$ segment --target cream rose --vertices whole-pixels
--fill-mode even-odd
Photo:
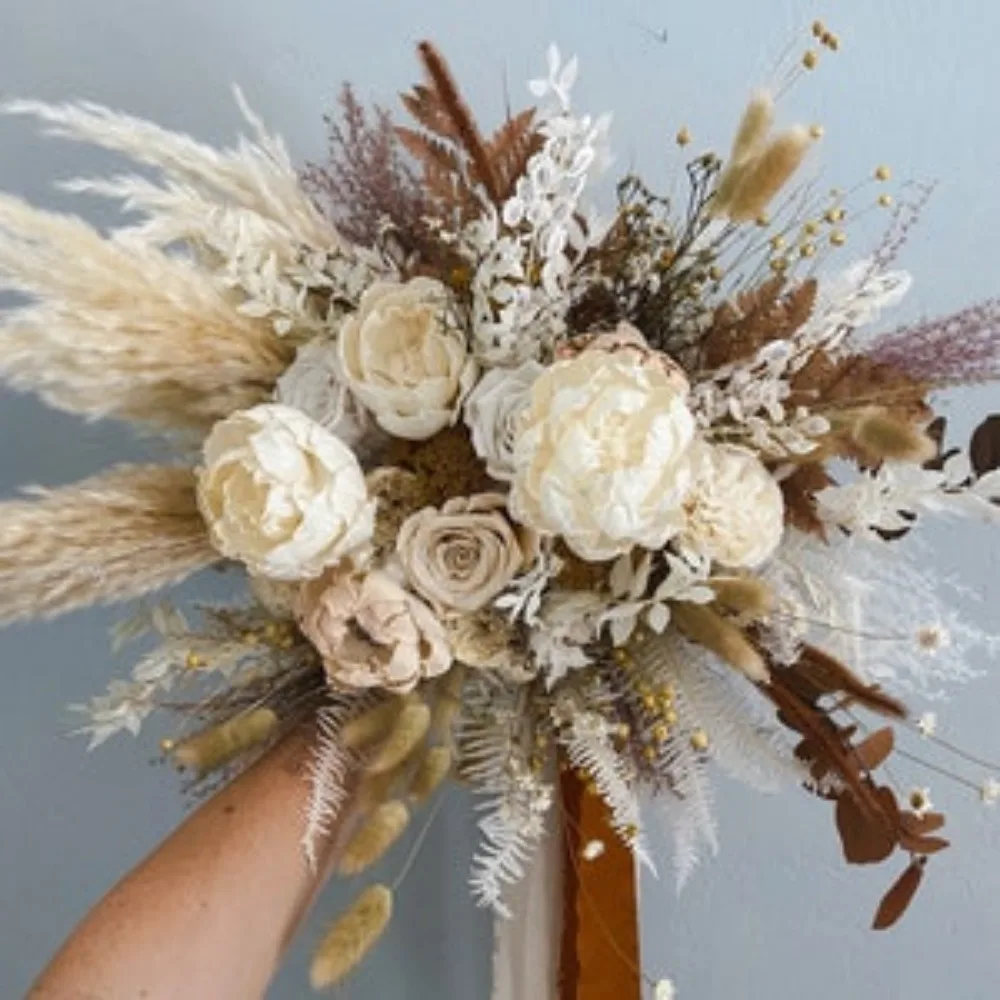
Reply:
[[[333,435],[299,411],[280,404],[263,404],[234,414],[215,425],[204,444],[203,465],[198,474],[198,502],[216,548],[227,557],[241,561],[256,575],[278,580],[311,579],[372,538],[375,505],[369,500],[362,470],[351,450]]]
[[[449,669],[452,659],[447,637],[441,624],[430,609],[385,572],[373,571],[363,575],[349,571],[334,570],[302,588],[297,607],[297,617],[302,631],[322,657],[328,677],[334,682],[348,688],[380,688],[399,693],[410,692],[421,680],[441,675]]]
[[[397,554],[407,577],[414,590],[441,611],[473,612],[482,609],[503,589],[534,554],[531,533],[517,532],[507,516],[505,497],[499,494],[481,494],[474,497],[449,499],[440,509],[429,507],[412,514],[402,525],[397,540]]]
[[[425,440],[454,422],[462,401],[476,379],[476,368],[461,333],[447,323],[448,290],[438,281],[420,277],[403,284],[380,282],[372,285],[363,293],[358,310],[344,321],[338,335],[338,367],[344,381],[383,429],[394,436],[415,440]]]
[[[465,405],[465,421],[470,430],[472,443],[478,456],[484,461],[489,475],[500,481],[509,481],[513,474],[513,452],[518,430],[518,421],[528,404],[531,386],[545,368],[536,361],[529,359],[516,368],[493,368],[485,374],[470,394]]]
[[[544,534],[562,536],[569,547],[584,560],[608,560],[636,546],[658,549],[685,527],[683,505],[691,480],[688,452],[695,430],[694,419],[686,404],[685,390],[673,371],[638,351],[589,349],[571,359],[554,362],[534,384],[514,452],[515,475],[508,504],[514,518]]]
[[[779,545],[784,531],[784,501],[779,485],[757,457],[749,450],[731,445],[713,445],[699,441],[692,450],[694,484],[686,503],[687,521],[682,537],[682,542],[724,567],[754,569],[765,563]]]

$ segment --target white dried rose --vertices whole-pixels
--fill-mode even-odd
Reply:
[[[784,530],[784,500],[779,484],[752,451],[733,445],[712,445],[699,441],[692,450],[695,478],[693,488],[686,502],[687,522],[682,538],[683,543],[714,562],[729,568],[757,568],[769,559],[780,543]]]
[[[686,394],[674,371],[634,350],[608,352],[592,348],[569,360],[556,361],[535,382],[514,451],[515,476],[508,504],[514,518],[544,534],[562,536],[574,553],[587,560],[608,560],[636,546],[659,549],[684,527],[683,503],[691,482],[688,451],[695,432],[694,419],[686,404]]]
[[[227,557],[241,561],[256,575],[278,580],[312,579],[370,540],[373,531],[374,505],[369,499],[362,470],[350,448],[300,411],[274,402],[239,412],[214,425],[203,447],[203,466],[198,473],[198,502],[216,548]]]
[[[530,359],[515,368],[493,368],[485,374],[470,394],[465,405],[465,421],[470,430],[472,443],[478,456],[484,461],[489,475],[500,481],[509,481],[513,474],[513,451],[517,435],[518,421],[527,406],[531,387],[545,368],[537,361]]]
[[[422,680],[441,675],[451,667],[452,655],[443,627],[430,609],[385,572],[377,570],[364,574],[336,569],[303,587],[297,607],[297,616],[300,628],[322,657],[327,675],[334,684],[350,688],[379,688],[399,693],[411,691]]]
[[[441,508],[427,507],[408,517],[399,530],[396,551],[407,579],[416,592],[441,611],[474,612],[484,607],[499,594],[535,553],[533,533],[515,529],[507,514],[505,497],[500,494],[481,494],[471,497],[450,499]]]
[[[363,293],[358,310],[344,321],[338,335],[338,369],[343,379],[383,429],[394,436],[414,440],[427,439],[454,422],[464,397],[476,379],[476,368],[460,331],[448,321],[448,289],[433,279],[417,277],[404,284],[377,281]]]
[[[275,401],[298,409],[352,447],[356,446],[369,428],[370,422],[367,412],[358,403],[339,375],[337,344],[326,337],[318,337],[299,348],[292,364],[278,379],[275,392]]]

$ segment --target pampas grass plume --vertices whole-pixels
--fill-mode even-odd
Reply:
[[[862,415],[852,429],[854,441],[869,455],[880,460],[901,461],[923,463],[933,458],[937,453],[937,446],[924,432],[910,423],[879,408],[873,408]]]
[[[393,845],[406,829],[410,816],[407,806],[400,800],[392,800],[381,804],[374,809],[351,838],[340,857],[337,870],[341,875],[349,876],[355,875],[377,862]]]
[[[800,166],[813,141],[808,130],[800,125],[779,133],[762,151],[746,165],[724,211],[734,221],[740,222],[753,220],[761,214]]]
[[[765,617],[773,609],[774,601],[773,591],[762,579],[748,576],[720,576],[709,579],[709,585],[715,593],[717,602],[728,610],[755,618]]]
[[[741,671],[751,680],[757,683],[768,683],[770,679],[767,668],[762,657],[739,628],[708,607],[691,603],[678,603],[672,606],[673,618],[679,629],[686,637],[710,650],[727,663]]]
[[[381,774],[394,770],[414,752],[427,735],[431,720],[431,711],[427,704],[422,702],[411,702],[404,706],[387,737],[367,764],[367,769],[370,774]]]
[[[278,725],[278,717],[272,709],[259,708],[212,727],[181,742],[173,751],[173,758],[179,766],[193,768],[201,775],[207,774],[230,762],[244,752],[261,744],[272,736]]]
[[[333,924],[315,954],[310,971],[310,980],[314,989],[322,989],[338,984],[360,963],[381,937],[392,916],[393,894],[389,888],[381,884],[375,884],[365,889],[346,912]]]

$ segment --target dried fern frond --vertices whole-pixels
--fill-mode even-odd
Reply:
[[[382,935],[391,918],[393,906],[393,893],[387,886],[376,884],[365,889],[350,907],[333,925],[317,950],[311,968],[310,977],[313,988],[319,990],[335,985],[343,980],[365,957]]]
[[[171,428],[182,427],[205,428],[226,415],[269,398],[276,379],[293,359],[294,345],[277,338],[269,322],[243,315],[210,275],[182,258],[172,257],[149,245],[106,237],[80,219],[37,210],[18,199],[0,196],[0,289],[21,293],[36,301],[6,312],[0,325],[0,374],[16,388],[36,391],[51,405],[93,418],[112,416]]]
[[[175,583],[220,559],[212,547],[196,503],[194,475],[190,469],[152,466],[124,466],[92,478],[55,490],[36,489],[34,499],[9,501],[0,505],[0,622],[35,617],[46,617],[94,604],[131,599]]]

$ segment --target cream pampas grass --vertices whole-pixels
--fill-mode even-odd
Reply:
[[[136,162],[159,171],[159,184],[134,175],[109,180],[73,182],[68,187],[123,199],[129,209],[146,213],[150,219],[137,230],[162,245],[179,239],[212,245],[219,212],[231,211],[244,223],[271,227],[276,241],[293,250],[301,246],[324,248],[334,242],[335,234],[301,187],[296,170],[281,139],[267,131],[237,89],[235,98],[253,133],[253,139],[241,138],[236,148],[220,150],[137,118],[88,102],[53,105],[32,101],[12,101],[3,108],[7,113],[33,115],[46,124],[50,134],[89,143],[124,154]]]
[[[278,338],[267,321],[243,315],[210,275],[183,258],[169,256],[153,247],[121,238],[106,239],[80,219],[36,210],[15,197],[0,196],[0,289],[22,293],[35,301],[7,313],[0,322],[0,374],[16,387],[38,392],[49,404],[94,418],[112,416],[170,427],[206,428],[220,418],[268,398],[278,376],[292,360],[294,347]]]
[[[756,683],[768,683],[770,679],[769,672],[761,654],[755,649],[741,629],[725,618],[705,606],[692,603],[677,603],[672,608],[673,618],[680,632],[694,642],[715,653],[722,660],[739,670]]]
[[[193,472],[185,468],[125,466],[64,488],[34,491],[34,498],[0,503],[0,621],[49,616],[94,604],[134,598],[181,580],[220,559],[211,546],[196,504]]]
[[[380,938],[391,918],[393,906],[393,895],[389,887],[376,883],[364,890],[346,912],[333,924],[314,956],[310,974],[312,986],[318,990],[335,985],[343,980],[364,958]]]

